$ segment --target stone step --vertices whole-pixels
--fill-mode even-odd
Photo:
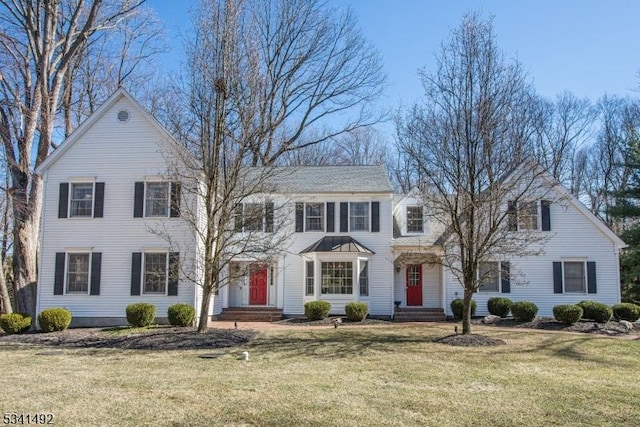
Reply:
[[[400,310],[396,310],[395,315],[393,320],[396,322],[435,322],[442,321],[446,320],[443,309],[426,309],[422,308],[418,309],[413,308],[407,309],[405,308]]]

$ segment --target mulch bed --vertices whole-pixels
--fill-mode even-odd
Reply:
[[[500,339],[495,339],[487,336],[474,334],[461,335],[458,334],[454,335],[450,335],[433,341],[435,342],[455,346],[473,347],[480,346],[493,346],[504,345],[507,343]]]
[[[506,327],[558,331],[597,334],[611,336],[619,336],[640,334],[640,324],[634,322],[634,329],[629,330],[616,321],[610,321],[606,323],[599,323],[591,321],[582,320],[573,325],[567,325],[557,321],[552,317],[538,317],[531,322],[518,322],[511,318],[503,318],[489,324],[483,324],[481,319],[474,319],[471,323],[489,326]]]
[[[210,329],[204,333],[199,333],[193,328],[155,327],[145,331],[139,331],[129,334],[123,333],[123,328],[83,328],[69,329],[64,331],[47,333],[39,332],[30,332],[22,334],[0,334],[0,343],[32,344],[62,347],[87,348],[108,348],[146,350],[212,349],[238,346],[248,343],[257,335],[256,331],[241,329]]]
[[[292,318],[284,319],[274,323],[285,325],[300,326],[335,326],[336,322],[340,328],[340,326],[359,325],[387,325],[392,323],[386,320],[373,319],[367,318],[361,321],[350,321],[344,317],[328,317],[321,320],[312,321],[305,318]]]

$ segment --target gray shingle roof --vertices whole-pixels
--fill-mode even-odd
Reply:
[[[316,242],[299,253],[326,252],[338,252],[361,253],[375,254],[376,253],[349,236],[326,236]]]
[[[269,180],[275,187],[275,191],[283,193],[389,193],[393,192],[385,167],[381,165],[373,166],[304,166],[278,167],[271,175]]]

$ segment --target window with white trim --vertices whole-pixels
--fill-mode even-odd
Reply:
[[[245,203],[243,216],[244,216],[244,232],[260,231],[260,232],[264,230],[264,213],[265,205],[262,203]]]
[[[585,262],[581,261],[563,261],[564,292],[569,293],[586,293],[586,273]]]
[[[152,252],[144,253],[143,282],[143,294],[165,294],[167,289],[168,269],[168,254],[165,252],[156,253]]]
[[[321,262],[321,294],[353,294],[353,262]]]
[[[500,292],[500,262],[480,262],[478,268],[479,287],[478,290],[480,292]]]
[[[369,231],[369,202],[351,202],[349,206],[350,212],[349,225],[350,223],[350,232],[359,231]]]
[[[424,230],[423,206],[406,206],[406,217],[407,233],[422,233]]]
[[[325,203],[305,203],[305,231],[324,231],[324,219]]]
[[[145,217],[169,217],[170,195],[170,189],[171,187],[169,182],[145,182]]]
[[[90,270],[90,253],[67,253],[66,286],[66,294],[77,293],[85,294],[89,293]]]
[[[93,217],[94,183],[90,183],[71,183],[70,188],[70,204],[69,217]]]
[[[306,264],[306,287],[305,294],[306,296],[310,296],[314,295],[315,291],[314,289],[315,285],[314,280],[314,262],[312,261],[307,261]]]
[[[538,211],[538,203],[534,201],[535,202],[522,202],[518,204],[518,230],[539,230]]]
[[[368,260],[360,260],[359,263],[360,268],[358,277],[359,283],[359,288],[360,296],[369,296],[369,283]]]

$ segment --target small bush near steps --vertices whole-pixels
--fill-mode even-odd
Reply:
[[[170,324],[174,326],[184,327],[192,325],[195,317],[195,309],[191,306],[187,304],[179,303],[171,305],[168,309],[168,319]]]
[[[346,304],[345,308],[346,316],[349,321],[361,321],[365,319],[367,315],[368,311],[368,307],[366,303],[360,302],[351,302]]]
[[[605,304],[600,302],[584,300],[577,304],[582,307],[583,311],[583,318],[586,319],[592,320],[599,323],[605,323],[609,321],[613,316],[613,312],[611,308]]]
[[[304,304],[304,309],[305,315],[309,320],[313,321],[317,320],[321,320],[328,316],[331,309],[331,304],[326,301],[312,301]]]
[[[155,319],[156,309],[154,305],[147,303],[134,303],[136,304],[131,304],[126,307],[126,316],[128,323],[136,327],[146,327],[152,324]]]
[[[557,305],[553,307],[553,312],[555,319],[567,325],[572,325],[578,322],[582,318],[583,314],[583,310],[581,306],[576,304],[564,304],[562,305]]]
[[[25,314],[19,313],[11,313],[0,316],[0,326],[5,333],[11,334],[15,334],[19,333],[24,332],[30,329],[32,321],[31,316]]]
[[[70,325],[72,318],[72,314],[69,310],[62,308],[49,308],[42,311],[38,316],[38,322],[41,329],[46,332],[50,332],[66,330]]]

